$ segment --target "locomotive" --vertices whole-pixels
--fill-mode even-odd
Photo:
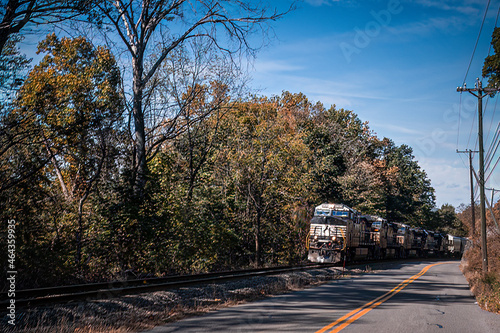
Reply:
[[[389,222],[385,219],[374,215],[363,215],[359,212],[343,204],[325,203],[315,208],[314,215],[310,223],[310,229],[307,242],[308,250],[308,260],[312,262],[327,262],[331,263],[343,261],[351,261],[355,259],[373,259],[439,256],[451,256],[460,257],[464,251],[468,241],[466,238],[458,237],[418,228],[414,228],[402,223]]]

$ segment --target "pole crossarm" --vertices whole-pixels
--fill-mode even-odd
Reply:
[[[480,81],[477,82],[475,88],[466,88],[466,84],[462,87],[457,87],[457,92],[468,92],[477,97],[478,98],[483,98],[492,94],[500,91],[500,87],[498,88],[494,88],[488,87],[484,88],[483,89]],[[477,92],[478,94],[475,93]]]
[[[486,188],[484,189],[492,191],[492,194],[491,203],[489,204],[490,208],[491,215],[495,223],[498,232],[499,230],[500,232],[500,228],[498,223],[495,217],[493,212],[494,196],[495,192],[500,192],[500,190],[492,188]]]
[[[456,153],[477,153],[480,151],[473,151],[469,149],[467,149],[464,151],[459,151],[457,148]]]

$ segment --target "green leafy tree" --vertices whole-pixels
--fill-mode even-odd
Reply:
[[[38,52],[47,52],[46,56],[30,73],[19,93],[18,109],[11,115],[19,119],[29,118],[31,122],[26,124],[36,135],[39,143],[50,162],[43,172],[50,174],[49,178],[56,179],[63,197],[67,204],[77,206],[76,251],[75,258],[78,265],[81,261],[82,241],[84,230],[83,214],[85,202],[102,178],[104,173],[113,163],[113,148],[111,139],[120,130],[123,108],[120,90],[120,72],[110,51],[102,47],[95,48],[83,38],[70,39],[66,38],[59,39],[53,34],[39,44]]]
[[[438,230],[456,236],[467,236],[466,228],[463,223],[459,218],[456,212],[455,207],[449,204],[443,204],[436,212],[436,219],[427,225],[428,228],[432,230]]]
[[[342,109],[338,109],[334,106],[327,110],[318,103],[313,110],[311,123],[306,140],[312,152],[311,162],[314,166],[312,170],[313,181],[315,191],[322,202],[343,202],[365,213],[372,213],[385,215],[383,180],[382,172],[384,167],[380,160],[380,141],[373,135],[366,122],[362,122],[354,112]]]
[[[383,157],[387,168],[392,169],[393,181],[385,182],[386,200],[386,207],[387,217],[389,220],[407,222],[422,226],[430,219],[430,213],[435,206],[435,201],[434,190],[426,174],[420,167],[414,158],[412,148],[406,145],[396,146],[392,141],[387,139],[385,142]]]
[[[22,171],[18,171],[16,176],[12,178],[12,173],[9,173],[8,161],[16,155],[16,150],[21,150],[25,148],[20,146],[32,133],[23,129],[24,124],[22,122],[14,121],[9,116],[13,109],[13,102],[17,91],[23,80],[25,71],[29,62],[24,55],[19,52],[17,45],[21,37],[9,40],[0,55],[0,171],[0,192],[12,187],[29,177],[48,161],[42,159],[20,162],[24,159],[19,155],[18,160],[23,166]]]
[[[482,76],[488,79],[488,86],[493,87],[498,87],[500,82],[500,28],[496,27],[493,32],[492,37],[491,46],[492,44],[494,50],[494,54],[486,57],[484,63],[482,71]]]
[[[343,202],[342,188],[338,178],[345,173],[347,168],[343,153],[342,130],[341,125],[335,122],[336,114],[336,110],[334,106],[327,111],[322,104],[317,104],[314,108],[311,121],[309,124],[307,134],[305,141],[311,151],[310,163],[314,166],[311,171],[313,180],[313,189],[321,202]]]
[[[255,265],[262,265],[264,253],[280,252],[280,247],[288,242],[289,238],[275,239],[285,231],[290,230],[289,222],[292,216],[293,206],[298,202],[308,202],[308,167],[307,163],[309,152],[297,127],[297,118],[293,108],[282,106],[277,96],[275,99],[255,98],[248,102],[237,104],[223,120],[222,127],[230,132],[222,132],[226,139],[220,149],[219,155],[221,178],[228,182],[224,187],[233,189],[237,220],[243,222],[239,232],[247,235],[245,242],[253,252],[253,261]]]
[[[9,92],[14,91],[23,82],[23,75],[30,61],[25,55],[20,53],[18,46],[18,43],[23,39],[19,36],[15,36],[8,41],[0,54],[0,92],[3,96],[2,101],[3,106],[6,97],[9,98]]]

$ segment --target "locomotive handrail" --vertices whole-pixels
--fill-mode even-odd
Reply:
[[[347,246],[347,244],[346,237],[342,228],[340,228],[341,233],[343,238],[343,246],[342,251],[345,251]]]

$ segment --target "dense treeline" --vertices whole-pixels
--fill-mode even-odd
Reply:
[[[209,80],[189,86],[180,96],[175,121],[166,115],[149,129],[151,138],[168,128],[170,135],[148,152],[146,185],[142,196],[136,196],[133,163],[136,154],[130,132],[120,84],[121,74],[111,52],[103,47],[94,47],[82,37],[71,39],[49,35],[38,47],[46,56],[29,72],[12,103],[2,102],[2,146],[0,160],[2,184],[0,195],[2,219],[16,219],[16,257],[21,287],[33,287],[81,281],[92,281],[121,278],[128,275],[153,275],[202,271],[259,265],[294,263],[303,260],[309,219],[314,206],[323,202],[343,202],[365,213],[377,214],[392,220],[432,229],[460,231],[462,227],[450,205],[435,211],[434,191],[425,173],[414,158],[411,147],[396,144],[388,138],[379,139],[354,112],[309,101],[305,95],[285,92],[279,97],[252,96],[235,98],[227,81]],[[20,61],[12,45],[9,61]],[[2,227],[2,238],[6,235],[6,223]]]

